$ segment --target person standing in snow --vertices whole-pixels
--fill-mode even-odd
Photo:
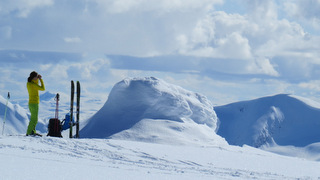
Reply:
[[[31,72],[29,77],[28,78],[27,87],[29,95],[29,108],[31,115],[30,120],[27,131],[27,136],[32,135],[40,135],[36,133],[36,126],[38,122],[38,114],[40,98],[39,97],[39,90],[42,91],[46,90],[45,89],[44,83],[41,75],[34,71],[32,72]],[[40,86],[39,84],[39,79],[41,84]]]

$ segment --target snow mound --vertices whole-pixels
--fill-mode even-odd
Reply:
[[[151,142],[172,142],[170,143],[180,142],[184,139],[187,141],[204,142],[212,141],[217,142],[225,142],[222,138],[216,135],[217,123],[218,119],[211,103],[205,96],[186,90],[178,86],[167,83],[165,81],[152,77],[146,78],[128,78],[116,84],[113,88],[106,103],[93,117],[88,120],[88,124],[81,130],[81,137],[90,138],[115,138],[146,141]]]
[[[4,135],[8,134],[12,135],[13,134],[19,134],[26,133],[27,126],[29,122],[27,111],[19,105],[15,105],[13,104],[9,101],[7,106],[7,110],[5,124]],[[1,122],[0,131],[2,135],[3,127],[4,117],[6,106],[7,99],[1,96],[0,97],[0,118]]]
[[[286,156],[297,157],[314,161],[320,161],[320,143],[314,143],[304,147],[286,146],[262,146],[261,149],[271,152]]]
[[[260,147],[264,145],[275,145],[303,147],[313,143],[319,142],[320,130],[320,109],[319,103],[294,96],[283,94],[273,96],[265,97],[248,101],[238,102],[222,106],[214,107],[221,123],[217,134],[225,138],[229,144],[241,146],[245,144],[256,147]]]

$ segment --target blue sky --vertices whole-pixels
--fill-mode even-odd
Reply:
[[[68,93],[70,79],[81,80],[85,94],[89,97],[105,99],[115,83],[129,76],[154,76],[187,89],[204,94],[216,105],[281,93],[288,93],[298,95],[320,101],[320,79],[320,0],[315,0],[189,0],[1,0],[0,5],[0,51],[1,65],[0,92],[3,97],[9,91],[18,99],[28,98],[25,88],[26,78],[34,69],[43,75],[48,91]]]

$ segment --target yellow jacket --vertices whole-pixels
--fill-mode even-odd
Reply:
[[[31,82],[27,82],[27,87],[29,95],[29,104],[39,104],[40,100],[39,96],[39,92],[38,92],[39,90],[44,91],[45,89],[45,87],[42,79],[40,79],[41,85],[42,86],[39,86],[38,81],[39,80],[32,80]]]

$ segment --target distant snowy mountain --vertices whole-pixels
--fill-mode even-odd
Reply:
[[[320,104],[316,102],[298,97],[285,94],[280,94],[275,96],[265,97],[248,101],[238,102],[222,106],[215,107],[215,110],[221,123],[217,134],[223,137],[232,145],[239,145],[241,146],[245,144],[256,147],[259,147],[267,144],[290,145],[298,147],[303,147],[320,141]]]
[[[105,105],[89,120],[87,125],[80,131],[81,137],[92,138],[105,138],[109,137],[119,139],[123,139],[140,140],[150,142],[188,143],[193,142],[223,143],[226,144],[225,140],[215,134],[218,120],[210,102],[206,97],[199,94],[188,91],[178,86],[166,83],[162,80],[151,77],[149,78],[128,78],[116,84],[113,88]]]
[[[52,93],[48,91],[44,92],[44,93],[40,95],[40,100],[43,101],[48,101],[53,99],[57,96],[56,95],[55,93]]]

